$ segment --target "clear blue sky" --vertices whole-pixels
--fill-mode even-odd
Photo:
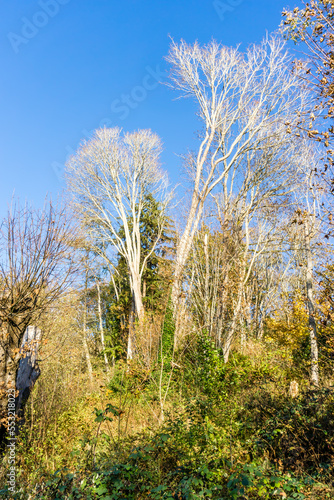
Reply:
[[[75,150],[80,140],[92,130],[104,124],[108,126],[121,126],[125,131],[148,127],[160,135],[164,144],[163,163],[173,183],[178,182],[181,162],[177,155],[184,153],[191,144],[198,127],[190,102],[175,100],[176,94],[157,82],[165,79],[166,64],[163,58],[168,53],[169,36],[189,42],[199,41],[204,43],[214,38],[226,45],[247,44],[260,41],[267,31],[271,32],[277,29],[281,19],[281,12],[287,5],[283,0],[224,0],[216,2],[209,0],[65,0],[3,0],[0,5],[0,52],[1,56],[0,97],[1,106],[0,121],[0,217],[4,214],[13,192],[23,201],[27,200],[40,207],[47,192],[54,197],[65,187],[61,175],[66,156]]]

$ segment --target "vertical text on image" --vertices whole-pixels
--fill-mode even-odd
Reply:
[[[11,388],[7,390],[8,399],[7,408],[7,453],[8,468],[7,477],[8,489],[11,493],[15,493],[16,489],[16,466],[15,462],[16,432],[16,424],[15,401],[15,388]]]

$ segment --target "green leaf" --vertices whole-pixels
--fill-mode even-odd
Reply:
[[[251,483],[248,477],[246,476],[242,476],[242,484],[245,486],[249,486]]]
[[[163,442],[166,442],[169,438],[170,440],[170,435],[168,434],[160,434],[160,437]]]
[[[95,492],[99,495],[103,495],[103,494],[108,492],[108,488],[107,488],[103,485],[99,486],[96,490],[95,488]]]

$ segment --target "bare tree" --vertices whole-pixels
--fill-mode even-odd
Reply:
[[[294,114],[304,108],[305,97],[299,85],[297,75],[291,74],[288,68],[289,58],[280,39],[273,37],[265,39],[260,46],[252,46],[244,53],[237,49],[221,46],[214,41],[203,47],[198,44],[189,45],[182,41],[179,45],[173,42],[167,59],[172,66],[171,78],[173,87],[177,89],[186,97],[192,97],[198,106],[198,113],[203,124],[203,132],[197,153],[190,158],[193,186],[192,198],[188,218],[176,252],[175,278],[172,295],[175,308],[180,295],[183,270],[197,229],[202,215],[205,202],[209,194],[221,187],[233,167],[242,164],[242,160],[251,152],[257,151],[268,152],[277,145],[277,130],[282,128],[286,122],[293,123],[298,117]]]
[[[308,314],[308,323],[310,350],[310,380],[315,386],[319,386],[319,357],[317,323],[317,306],[315,297],[316,285],[314,274],[314,270],[323,258],[324,243],[321,237],[325,226],[325,212],[323,208],[323,198],[325,191],[325,182],[321,185],[318,178],[315,182],[316,173],[319,169],[321,164],[321,155],[309,144],[304,141],[299,163],[299,169],[302,175],[302,181],[295,192],[290,214],[286,226],[281,245],[281,256],[285,258],[285,270],[281,269],[281,276],[277,276],[276,283],[272,290],[271,299],[276,295],[277,299],[280,292],[286,295],[288,290],[300,291],[304,289],[305,304]]]
[[[291,273],[291,266],[294,260],[294,251],[289,240],[289,226],[291,222],[291,218],[289,212],[281,214],[274,233],[271,237],[266,251],[259,255],[254,264],[253,276],[251,285],[252,289],[252,296],[254,297],[253,328],[258,339],[262,339],[263,337],[265,320],[273,311],[279,302],[279,298],[289,278],[289,273]]]
[[[64,210],[56,210],[50,201],[41,212],[28,207],[20,208],[18,204],[11,207],[6,218],[2,222],[0,226],[0,383],[0,445],[4,440],[6,429],[6,418],[5,420],[8,389],[16,390],[16,413],[22,413],[25,402],[37,377],[32,377],[30,386],[26,388],[20,377],[19,386],[17,384],[17,375],[21,358],[31,349],[35,349],[36,345],[30,342],[29,336],[24,337],[28,325],[35,325],[41,315],[63,292],[70,283],[76,268],[73,249],[74,241],[74,232],[70,230],[70,222]],[[20,388],[25,388],[24,398],[20,393]],[[36,364],[35,371],[39,372]]]
[[[99,245],[93,250],[102,255],[111,266],[116,251],[127,261],[135,315],[141,322],[144,312],[141,284],[141,280],[147,261],[153,252],[161,233],[146,254],[145,258],[141,258],[141,243],[140,222],[145,203],[145,196],[149,193],[159,197],[164,208],[167,201],[165,194],[167,178],[158,165],[161,146],[158,136],[147,130],[124,134],[122,138],[120,128],[109,129],[97,129],[91,139],[83,143],[67,164],[67,176],[69,187],[74,195],[75,205],[91,242],[98,241]],[[128,359],[134,356],[134,339],[132,327],[128,339]],[[161,232],[164,219],[164,210],[161,210]]]
[[[263,148],[249,151],[245,156],[236,161],[224,178],[222,192],[214,196],[218,210],[218,215],[222,225],[230,220],[234,220],[242,235],[239,260],[240,270],[235,303],[233,309],[233,316],[224,347],[224,357],[227,362],[237,325],[240,323],[240,314],[247,285],[252,275],[255,263],[263,253],[267,251],[275,240],[279,239],[281,224],[286,208],[292,201],[291,194],[300,186],[302,179],[298,167],[302,153],[303,144],[292,140],[287,141],[284,125],[279,123],[263,131],[263,136],[276,137],[271,147],[267,147],[267,140],[263,140]]]
[[[299,194],[297,199],[298,207],[296,211],[295,221],[295,245],[297,254],[300,261],[300,268],[302,271],[302,280],[306,290],[306,301],[308,313],[308,322],[310,343],[311,359],[311,371],[310,375],[311,383],[318,387],[319,383],[319,359],[318,340],[316,318],[316,307],[314,295],[314,268],[316,263],[317,245],[324,220],[324,212],[322,208],[321,198],[323,190],[319,189],[319,182],[315,183],[314,178],[317,167],[319,168],[320,160],[310,151],[305,151],[305,163],[302,167],[305,175],[304,188]]]
[[[106,348],[105,344],[105,340],[103,322],[102,314],[101,297],[101,289],[99,280],[98,279],[96,280],[97,298],[98,309],[99,327],[101,339],[101,343],[103,352],[104,360],[106,371],[108,373],[110,372],[110,368],[107,356],[105,349]]]
[[[242,207],[224,207],[231,209],[224,214],[222,204],[218,204],[218,215],[220,222],[220,230],[209,233],[205,232],[204,245],[201,241],[202,231],[195,237],[189,264],[192,268],[192,289],[190,293],[190,302],[199,326],[205,329],[215,340],[217,347],[222,348],[225,362],[229,360],[229,354],[237,333],[241,333],[242,344],[245,344],[246,337],[251,331],[254,313],[254,307],[252,303],[255,276],[264,255],[270,254],[274,250],[282,253],[283,248],[277,248],[280,244],[282,229],[286,220],[284,216],[284,205],[267,202],[267,206],[263,205],[252,211],[252,204],[247,205],[245,199]],[[261,283],[261,291],[263,286],[270,287],[270,277],[268,283]],[[261,298],[263,303],[264,298],[262,293]],[[257,304],[257,314],[260,305]]]
[[[315,386],[319,386],[319,359],[316,322],[315,319],[315,311],[313,275],[313,269],[314,265],[312,255],[311,247],[312,231],[312,227],[310,223],[313,217],[312,214],[307,214],[304,224],[305,232],[305,241],[306,263],[306,283],[307,303],[309,319],[308,319],[310,336],[311,358],[311,381]]]
[[[255,266],[262,254],[267,252],[274,242],[280,240],[281,225],[286,207],[293,202],[291,196],[303,180],[298,167],[304,145],[293,140],[287,141],[284,125],[277,123],[274,130],[270,129],[269,134],[275,137],[275,142],[271,148],[254,149],[237,159],[225,175],[220,194],[212,195],[216,203],[221,229],[226,236],[232,231],[232,245],[220,238],[226,250],[233,249],[233,253],[213,248],[218,268],[222,269],[225,290],[233,286],[233,300],[230,305],[229,320],[225,315],[225,322],[230,324],[227,332],[225,324],[220,326],[218,346],[223,348],[225,361],[228,361],[230,351],[237,327],[245,331],[244,325],[250,323],[250,314],[247,319],[246,295]],[[209,261],[204,244],[204,251],[206,259],[205,286],[197,286],[197,290],[202,289],[207,297],[206,289],[213,289],[217,271],[211,270],[210,288],[208,267]],[[212,311],[208,311],[204,302],[205,317],[209,320],[222,323],[221,313],[218,320],[214,319],[217,314],[217,307],[221,307],[215,286],[215,300],[210,302]],[[225,283],[229,276],[228,269],[233,265],[238,271],[232,283]],[[269,130],[263,130],[263,136],[267,135]],[[195,279],[200,284],[200,275]]]

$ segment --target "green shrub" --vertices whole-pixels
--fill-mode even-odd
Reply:
[[[311,472],[316,470],[333,471],[334,459],[334,395],[332,390],[325,389],[309,390],[295,399],[281,395],[274,395],[264,391],[256,396],[246,405],[247,417],[245,424],[248,428],[248,432],[253,434],[253,441],[258,452],[265,452],[270,460],[281,464],[285,470],[302,470]]]

